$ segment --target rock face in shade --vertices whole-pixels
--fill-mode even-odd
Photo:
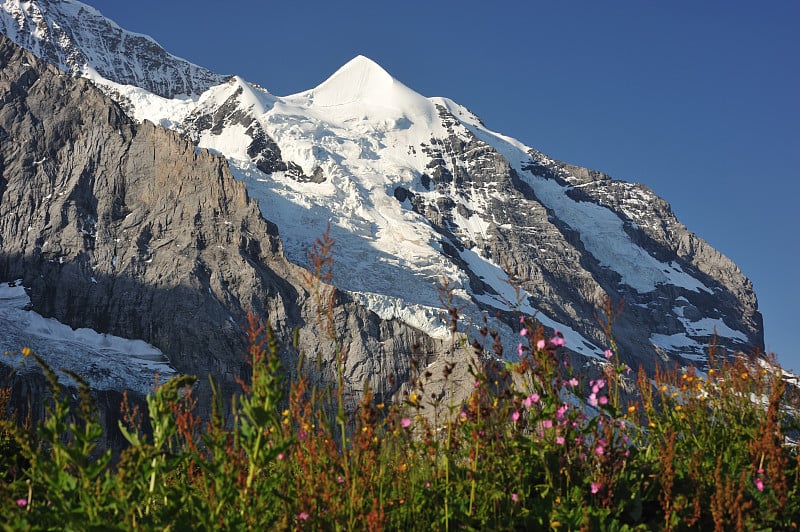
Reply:
[[[519,311],[564,334],[571,352],[596,362],[609,343],[594,316],[606,297],[625,301],[625,310],[613,325],[620,357],[634,368],[670,362],[703,364],[712,337],[728,352],[763,349],[763,326],[752,284],[733,263],[677,221],[668,204],[644,185],[614,180],[607,174],[557,161],[520,142],[490,130],[466,108],[446,98],[427,98],[413,91],[368,58],[357,56],[314,89],[281,98],[238,77],[219,76],[172,56],[148,38],[128,33],[76,0],[5,1],[0,10],[0,30],[17,43],[66,72],[86,76],[94,83],[68,78],[5,43],[6,62],[0,87],[2,198],[0,280],[23,278],[36,310],[69,323],[146,341],[161,349],[179,371],[220,375],[229,382],[242,368],[238,328],[248,307],[269,316],[284,337],[300,326],[302,351],[323,354],[322,375],[334,372],[299,273],[309,262],[305,252],[329,222],[337,243],[333,282],[340,289],[336,323],[349,351],[347,376],[355,393],[368,381],[379,394],[392,395],[407,377],[412,346],[418,344],[425,363],[434,364],[450,337],[436,283],[445,277],[466,323],[481,325],[484,318],[507,339],[506,357],[514,359]],[[91,24],[76,25],[75,13],[87,13]],[[287,364],[296,356],[286,349]],[[462,331],[473,337],[478,327]]]
[[[87,80],[70,78],[0,36],[0,279],[23,279],[35,311],[69,325],[144,340],[162,350],[179,372],[201,375],[211,374],[228,384],[245,371],[241,326],[249,309],[269,318],[287,347],[295,327],[300,329],[299,351],[312,355],[319,352],[323,361],[318,377],[332,378],[331,346],[321,338],[308,290],[301,279],[301,268],[285,261],[275,226],[263,219],[256,204],[249,199],[244,184],[233,180],[225,160],[196,147],[178,134],[149,123],[134,124],[120,108]],[[342,296],[335,312],[336,323],[351,354],[345,370],[349,388],[357,394],[367,382],[382,396],[390,397],[408,377],[408,359],[416,348],[423,360],[438,351],[438,343],[398,321],[386,321]],[[298,350],[282,350],[287,368],[296,367]]]

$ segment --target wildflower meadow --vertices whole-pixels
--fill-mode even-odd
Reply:
[[[796,443],[799,403],[795,390],[789,390],[776,363],[740,354],[718,353],[712,345],[703,367],[664,367],[651,374],[628,367],[616,352],[612,331],[616,309],[609,304],[600,317],[609,334],[609,348],[592,370],[572,366],[561,334],[547,332],[530,315],[519,318],[518,362],[508,363],[498,356],[499,336],[485,326],[475,339],[455,338],[447,362],[439,368],[445,389],[458,367],[469,376],[470,389],[464,402],[428,393],[429,376],[420,372],[396,404],[377,403],[368,388],[355,408],[345,408],[341,358],[337,381],[322,389],[301,376],[290,380],[279,364],[279,347],[269,325],[251,314],[245,327],[251,373],[240,380],[241,391],[235,397],[222,397],[214,380],[211,416],[198,416],[194,376],[178,376],[152,390],[142,410],[125,402],[120,429],[129,444],[119,452],[97,448],[103,430],[89,389],[77,374],[70,377],[79,383],[76,402],[38,355],[25,348],[23,354],[38,359],[53,392],[43,420],[33,423],[18,419],[10,408],[8,388],[0,396],[0,527],[6,530],[598,530],[794,530],[800,522],[800,457]],[[320,239],[308,280],[319,307],[319,322],[332,324],[333,291],[328,284],[332,241]],[[443,415],[427,415],[432,401]],[[335,326],[324,328],[335,345]]]

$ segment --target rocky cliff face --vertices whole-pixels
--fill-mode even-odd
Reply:
[[[70,78],[0,36],[0,279],[22,279],[30,294],[33,310],[73,326],[86,327],[124,337],[143,339],[161,349],[179,372],[201,375],[211,374],[229,384],[244,371],[243,345],[240,327],[249,308],[270,320],[286,343],[296,327],[300,329],[299,350],[311,356],[319,352],[323,362],[318,378],[332,378],[331,348],[318,332],[314,308],[299,275],[302,269],[285,261],[275,226],[263,219],[241,183],[233,180],[225,160],[197,148],[178,134],[148,123],[134,124],[117,105],[86,80]],[[408,358],[417,346],[422,358],[432,357],[439,345],[400,322],[383,320],[343,297],[335,312],[337,326],[350,353],[345,374],[349,388],[356,393],[368,382],[379,395],[390,397],[408,377]],[[297,352],[285,347],[283,354],[287,368],[295,368]]]

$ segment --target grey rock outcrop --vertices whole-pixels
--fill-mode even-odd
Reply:
[[[265,220],[241,183],[233,180],[225,160],[197,148],[178,134],[147,122],[135,125],[116,104],[86,80],[68,77],[0,36],[0,279],[23,279],[35,311],[75,327],[86,327],[124,337],[142,339],[163,350],[178,371],[202,376],[210,373],[228,385],[245,370],[241,326],[249,309],[270,320],[284,342],[284,367],[296,368],[298,352],[289,345],[293,330],[300,328],[298,351],[323,360],[319,370],[309,367],[313,379],[333,379],[332,348],[318,329],[314,305],[301,279],[302,268],[285,261],[275,225]],[[341,295],[334,315],[341,342],[349,354],[344,375],[349,390],[357,395],[368,382],[379,397],[391,398],[408,377],[408,359],[416,350],[422,360],[432,359],[442,346],[398,321],[384,321]]]
[[[730,352],[763,348],[763,327],[752,285],[735,264],[679,223],[666,202],[641,185],[617,181],[604,173],[555,161],[532,149],[521,167],[523,173],[557,183],[569,199],[605,207],[618,216],[626,238],[669,271],[687,273],[702,284],[700,288],[665,282],[640,290],[625,283],[613,264],[604,264],[586,247],[582,233],[591,233],[592,227],[573,227],[538,196],[535,188],[494,147],[482,140],[442,106],[437,109],[449,135],[432,139],[421,148],[431,160],[414,190],[400,187],[393,194],[401,203],[406,201],[442,235],[443,247],[454,261],[460,261],[459,251],[472,250],[502,266],[531,297],[531,305],[560,323],[567,323],[583,337],[598,346],[609,345],[596,316],[607,297],[614,301],[624,300],[624,311],[614,322],[614,334],[622,357],[633,367],[643,366],[651,372],[657,364],[687,355],[689,360],[700,360],[711,339],[710,327],[696,327],[694,323],[717,323],[734,331],[746,331],[746,339],[740,334],[718,336],[717,344]],[[474,274],[470,278],[472,293],[498,295]],[[480,218],[487,227],[483,234],[477,234],[458,221],[474,217]],[[667,351],[654,343],[653,338],[680,338],[680,348]],[[610,241],[603,244],[613,251],[616,242]],[[504,320],[513,327],[513,316],[507,315]],[[496,312],[490,305],[483,310]]]

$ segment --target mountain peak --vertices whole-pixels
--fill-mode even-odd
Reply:
[[[349,109],[355,113],[364,116],[369,115],[373,116],[387,114],[393,117],[402,116],[411,117],[431,114],[433,106],[428,99],[409,88],[395,78],[376,62],[363,55],[358,55],[346,63],[318,86],[299,95],[307,98],[310,106],[318,108],[336,108]]]
[[[370,76],[386,77],[391,78],[391,76],[381,65],[369,58],[363,55],[358,55],[343,65],[332,77],[342,73],[353,73],[366,74]]]
[[[335,106],[358,102],[366,103],[384,100],[395,84],[399,83],[384,69],[374,61],[362,55],[358,55],[341,67],[322,83],[312,90],[314,104],[318,106]]]

